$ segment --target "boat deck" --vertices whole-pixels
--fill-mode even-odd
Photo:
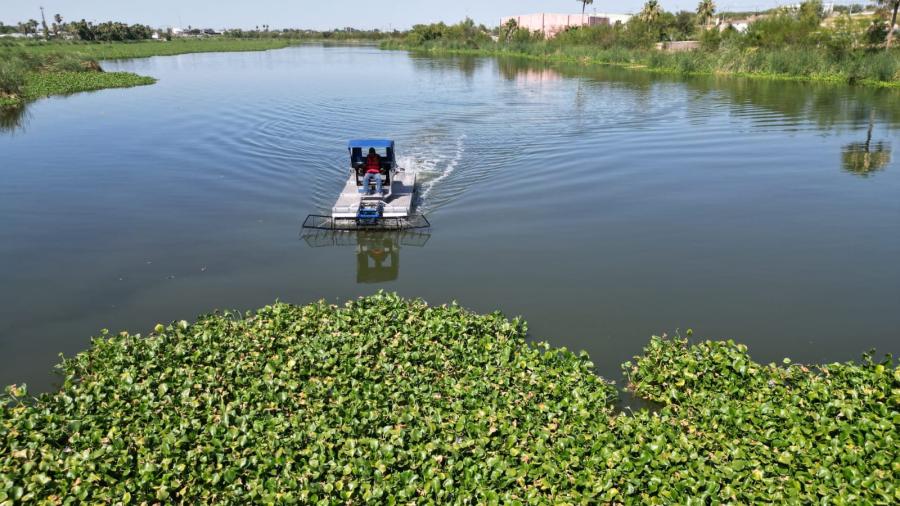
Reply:
[[[415,180],[415,174],[403,172],[397,172],[391,185],[391,194],[379,199],[377,195],[367,196],[360,194],[353,175],[349,177],[340,195],[332,208],[332,218],[355,218],[362,199],[371,200],[383,200],[384,204],[382,216],[388,218],[408,216],[412,210]]]

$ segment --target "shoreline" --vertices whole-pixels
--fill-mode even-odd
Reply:
[[[118,60],[217,52],[241,52],[266,51],[307,44],[331,43],[335,44],[372,45],[386,51],[402,51],[433,56],[467,56],[491,58],[515,58],[551,64],[574,64],[584,66],[607,66],[658,74],[698,77],[709,76],[828,84],[893,89],[900,89],[900,80],[886,81],[868,78],[853,80],[842,74],[797,75],[785,73],[711,70],[707,71],[686,70],[672,66],[653,66],[641,52],[630,51],[625,54],[638,61],[615,61],[592,55],[569,55],[561,53],[534,53],[513,50],[480,48],[475,49],[415,46],[389,41],[345,41],[293,39],[201,39],[194,40],[99,43],[54,43],[0,47],[0,53],[18,51],[50,59],[61,55],[78,58],[89,66],[103,60]],[[158,81],[154,78],[125,72],[106,73],[101,71],[75,72],[33,71],[27,73],[22,91],[17,94],[0,94],[0,112],[12,112],[42,98],[106,89],[151,85]]]
[[[900,89],[900,80],[886,81],[865,78],[851,81],[847,76],[837,74],[827,75],[798,75],[782,73],[733,71],[687,71],[674,67],[654,67],[645,62],[625,62],[597,59],[590,56],[573,56],[557,53],[549,53],[537,54],[525,52],[478,48],[474,49],[431,47],[421,47],[398,44],[382,44],[380,49],[387,50],[400,51],[437,56],[471,56],[491,58],[518,58],[552,64],[557,63],[576,64],[586,66],[609,66],[644,72],[691,77],[727,77],[799,82],[840,84],[846,86],[863,86],[877,88]]]
[[[158,79],[127,72],[102,72],[97,61],[148,58],[158,56],[174,56],[186,54],[225,52],[251,52],[275,50],[310,43],[357,44],[361,41],[341,41],[294,39],[221,39],[200,39],[169,41],[152,41],[97,43],[45,43],[29,45],[0,46],[0,56],[17,52],[48,59],[62,56],[80,59],[85,66],[92,69],[81,71],[28,71],[24,77],[24,84],[19,94],[0,94],[0,112],[11,112],[24,107],[29,103],[44,98],[106,89],[131,87],[154,84]]]

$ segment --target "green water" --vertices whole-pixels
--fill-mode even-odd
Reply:
[[[694,329],[695,336],[739,339],[762,362],[788,357],[809,362],[858,359],[867,349],[897,353],[900,301],[900,164],[891,149],[899,145],[900,97],[898,91],[723,78],[686,79],[605,67],[550,67],[521,61],[471,58],[428,58],[374,49],[310,46],[258,53],[199,54],[105,63],[104,68],[158,77],[157,85],[43,100],[1,123],[0,145],[0,383],[27,382],[37,391],[52,388],[57,354],[83,351],[100,328],[148,332],[156,322],[190,318],[217,308],[252,309],[278,299],[302,304],[320,298],[338,301],[384,289],[438,303],[455,300],[472,309],[525,316],[533,337],[589,352],[602,375],[617,377],[618,365],[640,350],[650,335]],[[348,137],[396,138],[401,165],[419,173],[421,206],[434,226],[428,235],[300,237],[300,224],[307,213],[327,211],[343,184]]]

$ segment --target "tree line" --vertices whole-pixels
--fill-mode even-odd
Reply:
[[[55,14],[52,19],[52,23],[48,26],[46,22],[40,23],[36,20],[32,19],[12,25],[6,25],[0,21],[0,34],[19,33],[26,36],[35,36],[39,34],[38,26],[43,25],[42,36],[48,40],[54,39],[71,38],[86,41],[125,41],[150,39],[154,31],[150,26],[139,24],[130,24],[119,22],[109,21],[96,24],[85,20],[66,22],[60,14]]]
[[[55,14],[51,25],[39,30],[42,23],[32,19],[12,25],[6,25],[0,21],[0,34],[19,33],[26,36],[35,36],[42,35],[46,40],[59,39],[72,39],[84,41],[126,41],[150,39],[156,30],[165,39],[172,39],[176,35],[171,28],[155,30],[149,26],[141,24],[132,24],[110,21],[96,24],[85,20],[65,22],[60,14]],[[271,29],[269,25],[258,25],[253,29],[229,29],[221,33],[212,30],[195,28],[189,25],[181,34],[192,36],[222,35],[226,37],[247,39],[262,38],[315,39],[336,40],[382,40],[394,37],[401,37],[405,33],[400,31],[362,30],[349,27],[330,30],[312,30],[292,28],[278,29]]]
[[[824,23],[826,16],[821,0],[808,0],[798,6],[773,9],[757,15],[749,14],[742,16],[749,24],[735,28],[738,18],[732,13],[718,13],[714,0],[701,0],[694,11],[669,12],[664,9],[658,0],[648,0],[640,11],[626,23],[570,27],[557,34],[549,35],[519,26],[514,18],[498,28],[489,28],[468,19],[453,25],[442,23],[415,25],[406,35],[406,43],[412,46],[443,46],[461,48],[480,48],[494,44],[512,45],[542,42],[556,46],[589,45],[607,48],[646,49],[660,42],[699,40],[704,48],[714,50],[724,45],[748,47],[818,46],[841,52],[864,48],[874,48],[892,45],[900,0],[878,0],[874,15],[869,17],[850,17],[849,12],[859,13],[864,8],[860,5],[854,5],[835,10],[830,23]],[[593,0],[578,0],[584,10]]]

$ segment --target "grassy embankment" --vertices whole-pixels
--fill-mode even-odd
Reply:
[[[278,303],[248,315],[220,313],[158,327],[149,336],[103,333],[89,350],[63,362],[64,382],[59,391],[30,400],[22,387],[10,387],[0,403],[0,505],[23,502],[150,503],[453,504],[551,504],[640,503],[650,504],[765,503],[897,504],[900,497],[900,372],[891,361],[820,365],[758,364],[748,356],[746,347],[732,343],[653,338],[641,356],[623,366],[632,390],[663,405],[658,412],[617,413],[612,407],[616,389],[595,374],[588,356],[525,341],[525,324],[496,315],[475,315],[455,306],[434,307],[390,295],[376,295],[338,307],[322,303],[299,307]]]
[[[403,39],[384,41],[381,46],[386,49],[403,49],[433,53],[521,57],[556,62],[617,65],[659,72],[693,75],[729,75],[805,81],[822,81],[888,87],[900,87],[900,48],[886,49],[886,23],[870,18],[843,16],[825,17],[821,2],[811,0],[801,4],[799,9],[776,9],[755,20],[742,33],[732,28],[710,28],[706,20],[691,12],[670,13],[656,10],[653,2],[648,2],[643,11],[624,24],[572,28],[548,39],[538,32],[530,32],[511,21],[494,32],[469,20],[449,26],[442,23],[415,26]],[[691,51],[671,52],[656,49],[656,44],[673,40],[696,40],[699,47]]]
[[[382,49],[398,49],[435,54],[486,56],[505,56],[531,59],[549,62],[614,65],[648,71],[689,75],[722,75],[802,81],[831,82],[886,87],[900,87],[900,50],[868,52],[861,51],[837,57],[822,49],[797,48],[769,49],[732,47],[708,51],[663,52],[653,49],[631,48],[600,48],[593,46],[564,46],[541,41],[511,45],[490,43],[472,47],[454,44],[412,44],[400,41],[388,41],[381,44]]]
[[[155,79],[124,72],[103,73],[96,61],[106,59],[137,58],[203,52],[250,51],[282,48],[292,44],[291,40],[265,39],[236,39],[215,38],[183,40],[105,43],[19,43],[0,45],[0,107],[20,107],[25,103],[42,97],[108,88],[137,86],[155,83]]]

